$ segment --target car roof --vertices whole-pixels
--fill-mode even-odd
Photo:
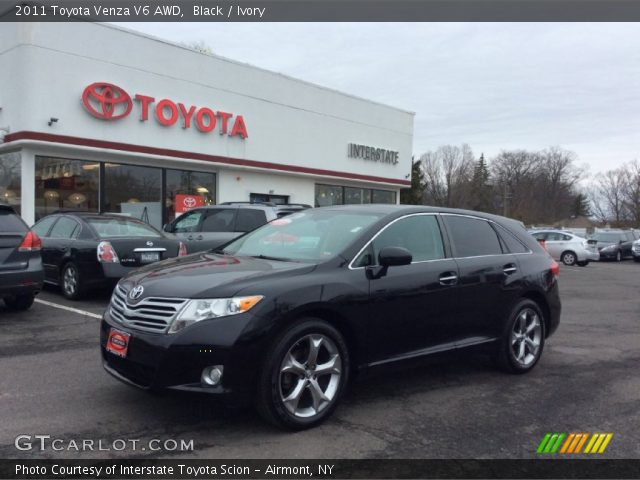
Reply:
[[[15,213],[15,210],[11,205],[0,203],[0,209],[2,210],[9,211]]]

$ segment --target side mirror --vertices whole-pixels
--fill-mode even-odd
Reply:
[[[163,229],[164,232],[171,233],[172,230],[171,225],[170,223],[166,223],[168,224],[164,224],[162,229]]]
[[[384,267],[397,266],[409,265],[412,261],[412,256],[411,252],[404,248],[400,247],[395,247],[391,246],[383,248],[380,252],[378,260],[380,265]]]
[[[387,274],[387,271],[390,266],[399,266],[412,264],[412,254],[407,249],[400,247],[390,247],[386,247],[381,250],[378,256],[378,265],[366,267],[367,277],[372,280],[381,278]]]

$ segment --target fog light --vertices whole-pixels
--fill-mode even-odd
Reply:
[[[220,365],[213,366],[207,367],[202,371],[201,382],[207,385],[211,386],[215,386],[219,384],[222,378],[224,366]]]

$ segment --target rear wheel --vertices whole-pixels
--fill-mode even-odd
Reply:
[[[544,317],[540,308],[535,302],[529,299],[523,299],[512,309],[506,328],[500,341],[496,354],[496,360],[499,367],[505,371],[517,374],[527,373],[536,365],[540,358],[544,347],[545,337],[545,328]]]
[[[565,265],[572,266],[576,264],[577,262],[577,257],[575,253],[571,251],[565,251],[561,256],[561,260]]]
[[[349,370],[349,356],[346,344],[341,334],[328,323],[317,319],[308,319],[296,325],[277,340],[268,354],[259,380],[257,400],[257,409],[265,419],[278,427],[293,430],[302,430],[319,424],[333,412],[347,385]]]
[[[22,294],[20,295],[15,295],[4,299],[6,305],[8,309],[13,310],[25,310],[29,309],[32,305],[34,301],[34,294]]]
[[[83,291],[79,271],[77,266],[72,261],[64,265],[61,275],[61,279],[60,283],[63,295],[68,299],[75,300],[81,298]]]

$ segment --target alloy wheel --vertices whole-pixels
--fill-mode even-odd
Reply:
[[[527,367],[535,362],[540,350],[542,335],[542,327],[540,317],[536,311],[530,308],[525,308],[519,314],[514,323],[511,336],[511,347],[515,360],[523,367]]]
[[[75,267],[69,264],[65,269],[63,275],[63,288],[65,292],[68,296],[72,296],[76,294],[78,286],[78,280],[77,271]]]
[[[576,263],[576,259],[574,254],[569,252],[563,255],[563,259],[562,259],[564,264],[570,266],[575,264]]]
[[[324,334],[308,334],[296,341],[285,355],[280,367],[279,381],[280,399],[287,411],[295,417],[309,418],[317,415],[327,408],[337,396],[342,374],[342,360],[338,349],[334,341]]]

